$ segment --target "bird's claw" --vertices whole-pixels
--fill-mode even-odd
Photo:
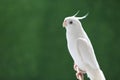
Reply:
[[[78,67],[75,63],[73,67],[75,71],[77,71],[77,67]]]
[[[82,80],[83,80],[84,77],[83,74],[84,73],[78,72],[76,74],[77,79]]]
[[[84,80],[84,74],[85,72],[79,69],[79,67],[75,64],[74,63],[74,67],[73,67],[76,72],[76,75],[77,79],[82,80]]]

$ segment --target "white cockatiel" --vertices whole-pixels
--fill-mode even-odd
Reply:
[[[88,15],[86,15],[82,17],[77,17],[75,16],[79,13],[78,12],[73,16],[67,17],[65,18],[63,23],[63,27],[65,27],[66,31],[67,44],[68,48],[69,51],[74,61],[75,65],[77,65],[77,68],[80,68],[76,70],[78,74],[77,75],[78,79],[81,79],[78,77],[81,77],[82,78],[84,73],[88,74],[87,75],[90,79],[91,80],[105,80],[104,74],[103,73],[101,69],[100,68],[95,55],[94,52],[92,45],[87,35],[82,26],[80,21],[79,22],[79,18],[80,20],[84,18],[87,16]]]

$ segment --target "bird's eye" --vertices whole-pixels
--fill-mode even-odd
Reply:
[[[70,21],[69,24],[73,24],[73,21]]]

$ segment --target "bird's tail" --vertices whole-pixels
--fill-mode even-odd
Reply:
[[[90,79],[91,80],[106,80],[102,71],[100,69],[94,70],[96,69],[92,70],[89,70],[87,73],[87,74]]]
[[[95,75],[87,76],[91,79],[89,80],[106,80],[104,75],[102,71],[101,70],[92,71],[95,72],[93,74]]]

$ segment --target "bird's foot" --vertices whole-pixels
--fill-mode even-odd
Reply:
[[[82,80],[84,80],[84,74],[85,72],[79,69],[79,68],[75,63],[74,65],[74,70],[76,71],[76,75],[77,79]]]
[[[84,80],[84,74],[80,72],[76,72],[76,75],[77,79],[82,80]]]
[[[73,67],[75,71],[77,71],[77,67],[78,67],[75,63]]]

